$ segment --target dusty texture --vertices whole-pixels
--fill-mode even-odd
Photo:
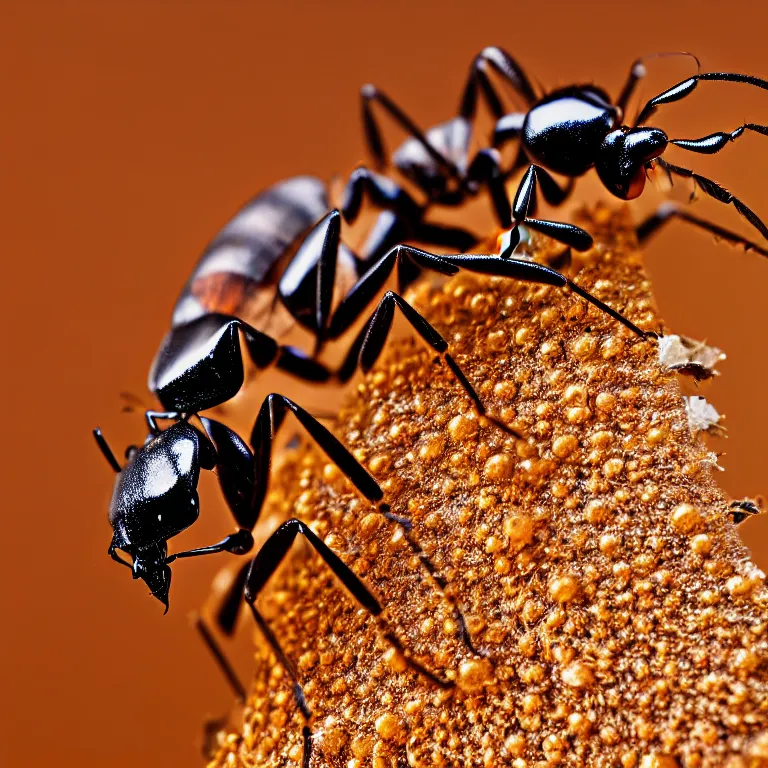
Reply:
[[[377,623],[360,610],[319,561],[300,546],[260,602],[300,675],[313,715],[312,767],[533,766],[728,766],[768,766],[768,592],[727,514],[728,500],[715,484],[713,454],[689,429],[676,375],[658,366],[656,341],[641,341],[576,297],[552,288],[528,287],[506,281],[458,275],[444,285],[420,287],[416,303],[449,341],[453,353],[494,414],[528,434],[529,443],[516,442],[490,423],[479,422],[446,369],[409,338],[393,343],[378,368],[359,385],[339,420],[337,432],[382,484],[394,512],[413,519],[414,534],[464,610],[478,655],[469,652],[459,637],[451,605],[408,548],[400,529],[375,513],[313,448],[291,454],[273,478],[268,527],[292,515],[306,520],[386,604],[388,622],[417,660],[456,685],[444,691],[413,673],[389,647]],[[213,766],[287,766],[301,763],[301,721],[282,670],[259,641],[255,676],[241,734],[222,735]],[[588,225],[602,244],[572,265],[577,281],[645,328],[659,328],[649,284],[625,221],[602,214]]]

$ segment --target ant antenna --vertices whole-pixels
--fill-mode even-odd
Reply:
[[[116,459],[110,447],[99,428],[98,427],[93,430],[94,437],[99,448],[107,461],[116,473],[120,473],[122,468]]]

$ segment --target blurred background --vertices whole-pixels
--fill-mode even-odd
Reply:
[[[119,391],[144,395],[147,369],[178,291],[206,242],[250,196],[281,177],[308,172],[326,178],[364,159],[357,105],[359,86],[368,80],[381,86],[426,126],[452,116],[471,56],[489,43],[507,47],[536,79],[549,86],[593,80],[616,94],[635,56],[661,50],[693,50],[708,70],[725,69],[768,76],[765,42],[768,8],[751,0],[629,3],[552,0],[541,2],[258,2],[7,1],[0,4],[0,229],[4,341],[1,535],[2,671],[0,762],[5,766],[132,766],[199,765],[201,722],[230,708],[231,697],[189,626],[188,613],[203,602],[221,559],[178,565],[170,614],[105,556],[111,533],[105,515],[114,477],[93,445],[90,429],[99,423],[117,448],[144,437],[140,416],[120,414]],[[712,444],[723,455],[721,483],[733,497],[766,493],[768,410],[765,405],[768,262],[721,245],[681,224],[671,226],[647,250],[663,315],[674,330],[712,342],[728,352],[722,375],[706,393],[727,419],[728,439]],[[768,124],[768,93],[739,86],[706,84],[687,100],[660,113],[659,124],[675,136],[691,137],[734,128],[745,120]],[[768,138],[749,135],[714,158],[686,154],[685,161],[720,180],[768,219]],[[231,529],[212,481],[203,484],[203,518],[178,545],[208,543]],[[740,532],[764,570],[768,565],[768,516],[744,524]],[[642,91],[648,98],[691,72],[679,63],[661,66]],[[713,204],[697,208],[753,237],[732,210]],[[651,192],[636,213],[658,201]]]

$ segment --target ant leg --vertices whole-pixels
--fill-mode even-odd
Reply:
[[[536,197],[537,187],[539,182],[545,198],[550,204],[557,205],[563,202],[572,189],[572,184],[562,190],[552,176],[542,168],[531,164],[520,183],[512,205],[513,218],[516,224],[524,223],[529,227],[579,251],[588,250],[593,244],[593,239],[586,231],[574,225],[558,222],[530,218],[530,214],[535,212],[537,203]]]
[[[224,596],[221,600],[215,615],[215,623],[219,630],[228,637],[233,637],[243,597],[246,579],[252,562],[248,561],[239,568],[234,576],[229,576],[229,582],[223,590]],[[216,580],[218,583],[218,575]]]
[[[296,377],[313,382],[324,382],[329,380],[332,374],[326,367],[298,349],[292,347],[279,345],[274,339],[240,320],[236,322],[244,336],[247,350],[252,361],[258,369],[263,370],[273,365],[282,370]]]
[[[199,418],[208,437],[215,447],[215,458],[211,469],[216,468],[221,489],[228,506],[240,528],[251,530],[255,524],[251,509],[251,497],[254,481],[254,463],[251,451],[239,435],[222,423],[207,417]]]
[[[686,150],[696,152],[702,154],[714,154],[720,152],[728,143],[733,142],[745,133],[745,131],[752,131],[763,135],[768,136],[768,126],[750,123],[745,123],[730,133],[722,132],[716,132],[699,139],[672,139],[669,143]]]
[[[244,704],[247,697],[247,693],[245,687],[232,666],[213,634],[200,615],[194,614],[194,625],[204,644],[211,654],[217,666],[222,673],[233,692],[236,698],[240,703]]]
[[[362,314],[377,294],[381,290],[396,267],[398,271],[398,289],[402,291],[403,286],[411,282],[420,269],[426,269],[450,276],[458,272],[457,268],[449,264],[440,256],[408,246],[399,245],[393,248],[370,267],[361,277],[338,306],[330,322],[328,337],[335,340],[345,333]]]
[[[257,521],[251,502],[254,484],[254,460],[250,450],[241,438],[232,430],[222,423],[202,416],[200,420],[205,430],[205,434],[212,444],[214,460],[212,464],[206,467],[210,469],[217,468],[220,486],[228,506],[241,529],[215,544],[173,554],[166,559],[166,565],[179,558],[186,558],[222,552],[229,552],[241,556],[251,550],[254,542],[251,531]]]
[[[255,606],[255,602],[260,592],[286,555],[296,537],[301,534],[314,549],[361,606],[377,619],[384,636],[404,657],[408,665],[416,672],[425,677],[438,687],[445,689],[453,686],[452,682],[442,680],[404,653],[402,643],[388,626],[382,616],[383,608],[355,573],[305,524],[294,518],[285,522],[270,536],[254,558],[245,586],[245,598],[262,633],[293,682],[295,701],[307,720],[311,715],[294,667],[286,656],[274,634]]]
[[[547,266],[531,261],[513,258],[503,259],[496,255],[464,254],[460,255],[444,255],[442,259],[460,268],[479,273],[501,277],[507,277],[536,284],[551,285],[562,288],[567,287],[579,296],[622,324],[641,338],[654,338],[658,335],[653,332],[642,330],[624,316],[601,301],[561,273]]]
[[[254,519],[258,519],[266,494],[271,465],[272,445],[277,432],[289,412],[293,413],[312,439],[340,469],[364,497],[377,506],[381,513],[389,511],[388,505],[382,503],[383,491],[372,477],[333,434],[297,404],[282,395],[273,393],[267,396],[261,406],[253,427],[250,441],[254,451],[256,478],[251,502]]]
[[[401,297],[389,290],[382,299],[366,327],[364,338],[359,354],[360,368],[367,373],[379,358],[393,322],[395,307],[399,309],[412,328],[421,338],[428,345],[441,356],[470,399],[477,414],[487,418],[512,436],[521,439],[521,435],[506,425],[487,415],[486,409],[477,393],[463,372],[448,352],[448,345],[444,338],[409,304]]]
[[[195,614],[194,619],[195,627],[240,704],[247,700],[247,692],[242,682],[211,631],[199,614]],[[230,637],[233,633],[238,610],[243,600],[246,579],[252,565],[252,560],[239,570],[238,574],[228,589],[223,607],[217,615],[217,622],[221,630]],[[302,767],[308,768],[311,751],[311,732],[306,724],[302,729],[303,753]],[[218,728],[222,723],[214,721],[213,726]]]
[[[245,529],[241,529],[235,533],[229,535],[219,542],[211,545],[180,552],[170,555],[165,559],[165,563],[169,564],[173,562],[177,559],[193,557],[224,552],[229,552],[233,554],[240,555],[247,554],[253,547],[254,542],[253,537],[249,530]]]
[[[768,240],[768,228],[762,220],[745,204],[720,185],[708,178],[700,175],[688,169],[670,164],[658,157],[655,162],[670,175],[675,175],[692,180],[695,186],[707,195],[721,203],[733,205],[739,213]]]
[[[331,432],[294,402],[279,394],[271,394],[264,400],[253,428],[251,440],[258,469],[253,498],[253,518],[258,518],[265,499],[270,471],[273,439],[289,411],[293,413],[313,440],[338,467],[363,496],[387,519],[403,526],[406,540],[411,548],[433,576],[435,568],[427,559],[421,548],[409,535],[410,522],[391,513],[388,504],[383,502],[383,491],[373,478]],[[464,639],[468,637],[466,623],[460,610],[449,596],[444,595],[452,605]],[[436,576],[435,580],[443,590],[444,584]],[[462,381],[463,373],[454,371]],[[471,642],[466,644],[472,650]]]
[[[306,381],[322,383],[328,381],[332,376],[331,371],[325,366],[297,348],[280,346],[276,363],[276,367],[290,374]]]
[[[341,243],[341,214],[335,208],[316,224],[304,239],[283,273],[278,284],[278,294],[283,304],[300,324],[316,335],[319,344],[321,344],[331,309],[338,257]]]
[[[491,112],[497,119],[504,114],[504,108],[489,79],[487,71],[488,66],[505,80],[522,99],[526,107],[531,107],[538,97],[523,69],[508,52],[495,46],[490,46],[483,49],[473,60],[461,100],[459,114],[466,119],[472,119],[476,112],[477,99],[479,87]]]
[[[652,214],[636,227],[636,234],[640,245],[645,244],[669,222],[674,219],[679,219],[714,235],[716,239],[723,240],[734,246],[741,247],[748,252],[753,251],[763,256],[768,256],[768,250],[755,243],[748,240],[735,233],[696,216],[680,208],[675,202],[665,202],[660,205],[656,212]]]
[[[736,73],[710,72],[708,73],[700,73],[680,82],[648,101],[637,117],[634,128],[641,125],[651,117],[660,105],[676,102],[690,95],[697,86],[700,81],[716,81],[748,84],[768,91],[768,81],[754,76]]]
[[[512,220],[512,212],[506,191],[504,178],[501,172],[500,165],[501,158],[497,149],[485,149],[478,152],[467,170],[467,181],[478,185],[483,183],[487,184],[492,200],[495,213],[501,229],[510,229]]]
[[[452,177],[458,179],[461,175],[459,169],[432,144],[423,132],[410,117],[385,94],[370,83],[361,88],[362,117],[365,136],[368,147],[374,158],[379,169],[386,167],[388,163],[381,133],[373,113],[372,106],[373,102],[378,102],[387,113],[415,140],[421,145],[430,157]]]
[[[116,459],[112,450],[99,428],[98,427],[93,430],[93,434],[96,441],[97,445],[110,466],[116,473],[120,473],[122,468]]]
[[[341,208],[345,220],[353,224],[358,217],[366,194],[375,206],[395,212],[400,216],[410,222],[416,222],[422,217],[423,210],[410,194],[391,179],[364,167],[359,167],[352,172],[343,192]]]

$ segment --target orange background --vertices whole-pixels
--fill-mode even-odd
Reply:
[[[593,80],[616,92],[634,56],[657,50],[695,50],[707,69],[728,69],[768,76],[765,43],[768,13],[756,2],[536,2],[436,2],[341,3],[139,2],[61,0],[50,2],[0,3],[0,166],[3,340],[2,543],[2,703],[0,761],[4,766],[157,766],[198,764],[200,722],[227,709],[232,699],[188,626],[187,613],[201,602],[221,559],[179,565],[169,616],[105,556],[110,534],[105,514],[113,477],[92,443],[90,428],[99,423],[118,447],[144,437],[138,416],[120,416],[118,391],[144,392],[146,371],[178,290],[206,241],[248,197],[280,177],[307,172],[327,177],[363,158],[356,89],[365,81],[377,82],[427,125],[451,115],[471,55],[491,42],[508,48],[547,86]],[[727,418],[723,486],[736,497],[766,492],[768,410],[765,403],[767,262],[717,245],[710,238],[674,224],[647,251],[663,313],[674,329],[721,345],[730,356],[710,396]],[[662,126],[688,138],[735,127],[744,119],[768,123],[768,93],[712,84],[662,113]],[[768,139],[750,135],[715,158],[682,157],[728,185],[768,219]],[[178,544],[207,543],[231,528],[211,482],[205,481],[203,518]],[[768,517],[743,525],[743,535],[764,568],[768,565]],[[643,89],[648,97],[688,73],[674,69]],[[701,206],[725,225],[740,226],[733,211]]]

